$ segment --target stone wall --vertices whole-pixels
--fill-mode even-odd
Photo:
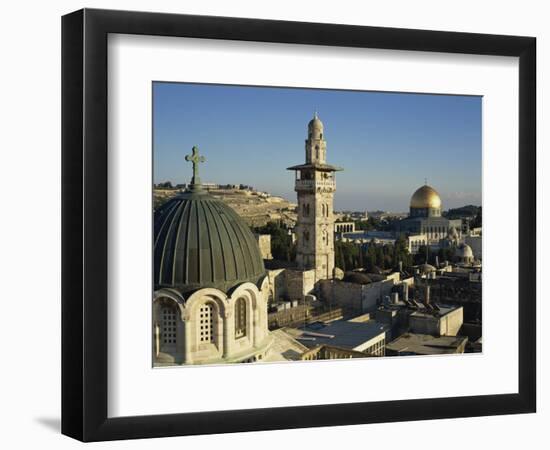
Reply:
[[[357,283],[352,283],[339,280],[324,280],[320,282],[320,291],[322,300],[333,305],[342,307],[348,314],[361,314],[375,311],[379,302],[386,296],[389,296],[393,287],[399,280],[399,273],[390,275],[386,280],[362,285]]]
[[[256,240],[257,241],[262,259],[271,260],[273,257],[271,251],[271,235],[267,234],[255,234]]]
[[[426,334],[434,336],[456,336],[463,324],[463,307],[459,307],[441,317],[424,315],[416,315],[412,314],[409,318],[409,323],[410,331],[417,334]]]
[[[455,310],[450,312],[443,317],[441,321],[440,332],[440,336],[454,336],[458,335],[459,331],[463,324],[463,307],[460,307]]]
[[[302,300],[307,295],[313,292],[315,285],[315,270],[297,270],[285,269],[285,280],[288,298],[291,300]]]
[[[298,306],[288,309],[271,313],[268,314],[268,328],[271,330],[283,327],[302,326],[304,323],[309,322],[311,308],[303,305],[298,305]]]
[[[315,270],[273,269],[275,270],[267,270],[267,274],[269,285],[269,303],[276,302],[283,300],[296,300],[303,301],[305,296],[313,293],[315,285]]]
[[[294,307],[280,311],[274,312],[268,314],[268,328],[272,330],[283,327],[300,327],[307,323],[316,322],[322,322],[339,319],[343,318],[343,313],[341,308],[337,308],[329,311],[320,311],[309,306],[299,305]]]
[[[284,269],[277,269],[273,270],[267,270],[268,284],[268,304],[279,301],[282,299],[287,299],[287,291],[286,287]]]
[[[333,346],[325,345],[320,345],[304,353],[301,358],[303,360],[318,360],[339,359],[358,358],[362,358],[370,356],[365,353],[343,348]]]

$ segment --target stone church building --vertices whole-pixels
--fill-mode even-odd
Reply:
[[[264,358],[272,340],[267,327],[266,279],[264,265],[254,235],[236,212],[220,200],[214,198],[203,188],[198,177],[198,163],[205,161],[194,147],[193,155],[186,158],[194,163],[194,174],[192,182],[188,190],[168,201],[154,212],[154,284],[153,307],[153,355],[155,364],[200,364],[204,363],[254,361]]]

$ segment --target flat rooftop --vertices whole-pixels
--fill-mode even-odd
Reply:
[[[385,311],[397,311],[405,309],[409,309],[411,311],[411,315],[417,317],[433,317],[436,311],[431,311],[426,308],[420,301],[414,301],[412,298],[408,303],[413,303],[417,305],[417,309],[414,309],[406,304],[400,300],[396,303],[389,304],[380,306],[378,310]],[[437,303],[439,318],[462,307],[458,305],[446,305]]]
[[[278,329],[270,332],[270,334],[273,339],[273,343],[268,351],[266,356],[263,361],[265,362],[294,361],[301,360],[301,355],[310,349],[303,345],[282,329]]]
[[[447,336],[435,337],[430,335],[410,333],[406,333],[401,336],[390,343],[386,345],[386,351],[390,351],[405,355],[407,354],[426,355],[463,353],[463,348],[467,341],[467,338],[462,336]]]
[[[438,310],[439,317],[442,317],[449,313],[459,309],[463,307],[461,306],[453,306],[437,304],[439,311]],[[433,311],[425,310],[417,310],[411,314],[411,316],[418,317],[434,317],[434,313]]]
[[[390,327],[374,320],[362,322],[356,322],[345,320],[338,320],[326,323],[316,322],[300,328],[286,328],[285,331],[302,344],[310,348],[320,345],[327,345],[350,349],[356,349],[374,338],[386,333]]]

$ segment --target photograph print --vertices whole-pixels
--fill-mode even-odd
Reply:
[[[304,362],[347,359],[444,355],[463,358],[482,349],[482,97],[476,96],[162,82],[152,83],[153,221],[152,363],[154,367],[241,363]]]

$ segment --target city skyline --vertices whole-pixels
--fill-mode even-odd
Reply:
[[[376,210],[407,211],[411,193],[426,181],[441,194],[444,209],[470,204],[481,205],[481,97],[466,96],[307,89],[255,87],[154,82],[153,87],[153,109],[154,182],[187,183],[192,175],[184,159],[194,144],[208,160],[201,169],[202,181],[223,184],[242,183],[295,202],[294,175],[285,169],[303,160],[308,121],[316,110],[324,124],[327,143],[327,162],[345,168],[337,177],[338,190],[335,199],[335,210]]]

